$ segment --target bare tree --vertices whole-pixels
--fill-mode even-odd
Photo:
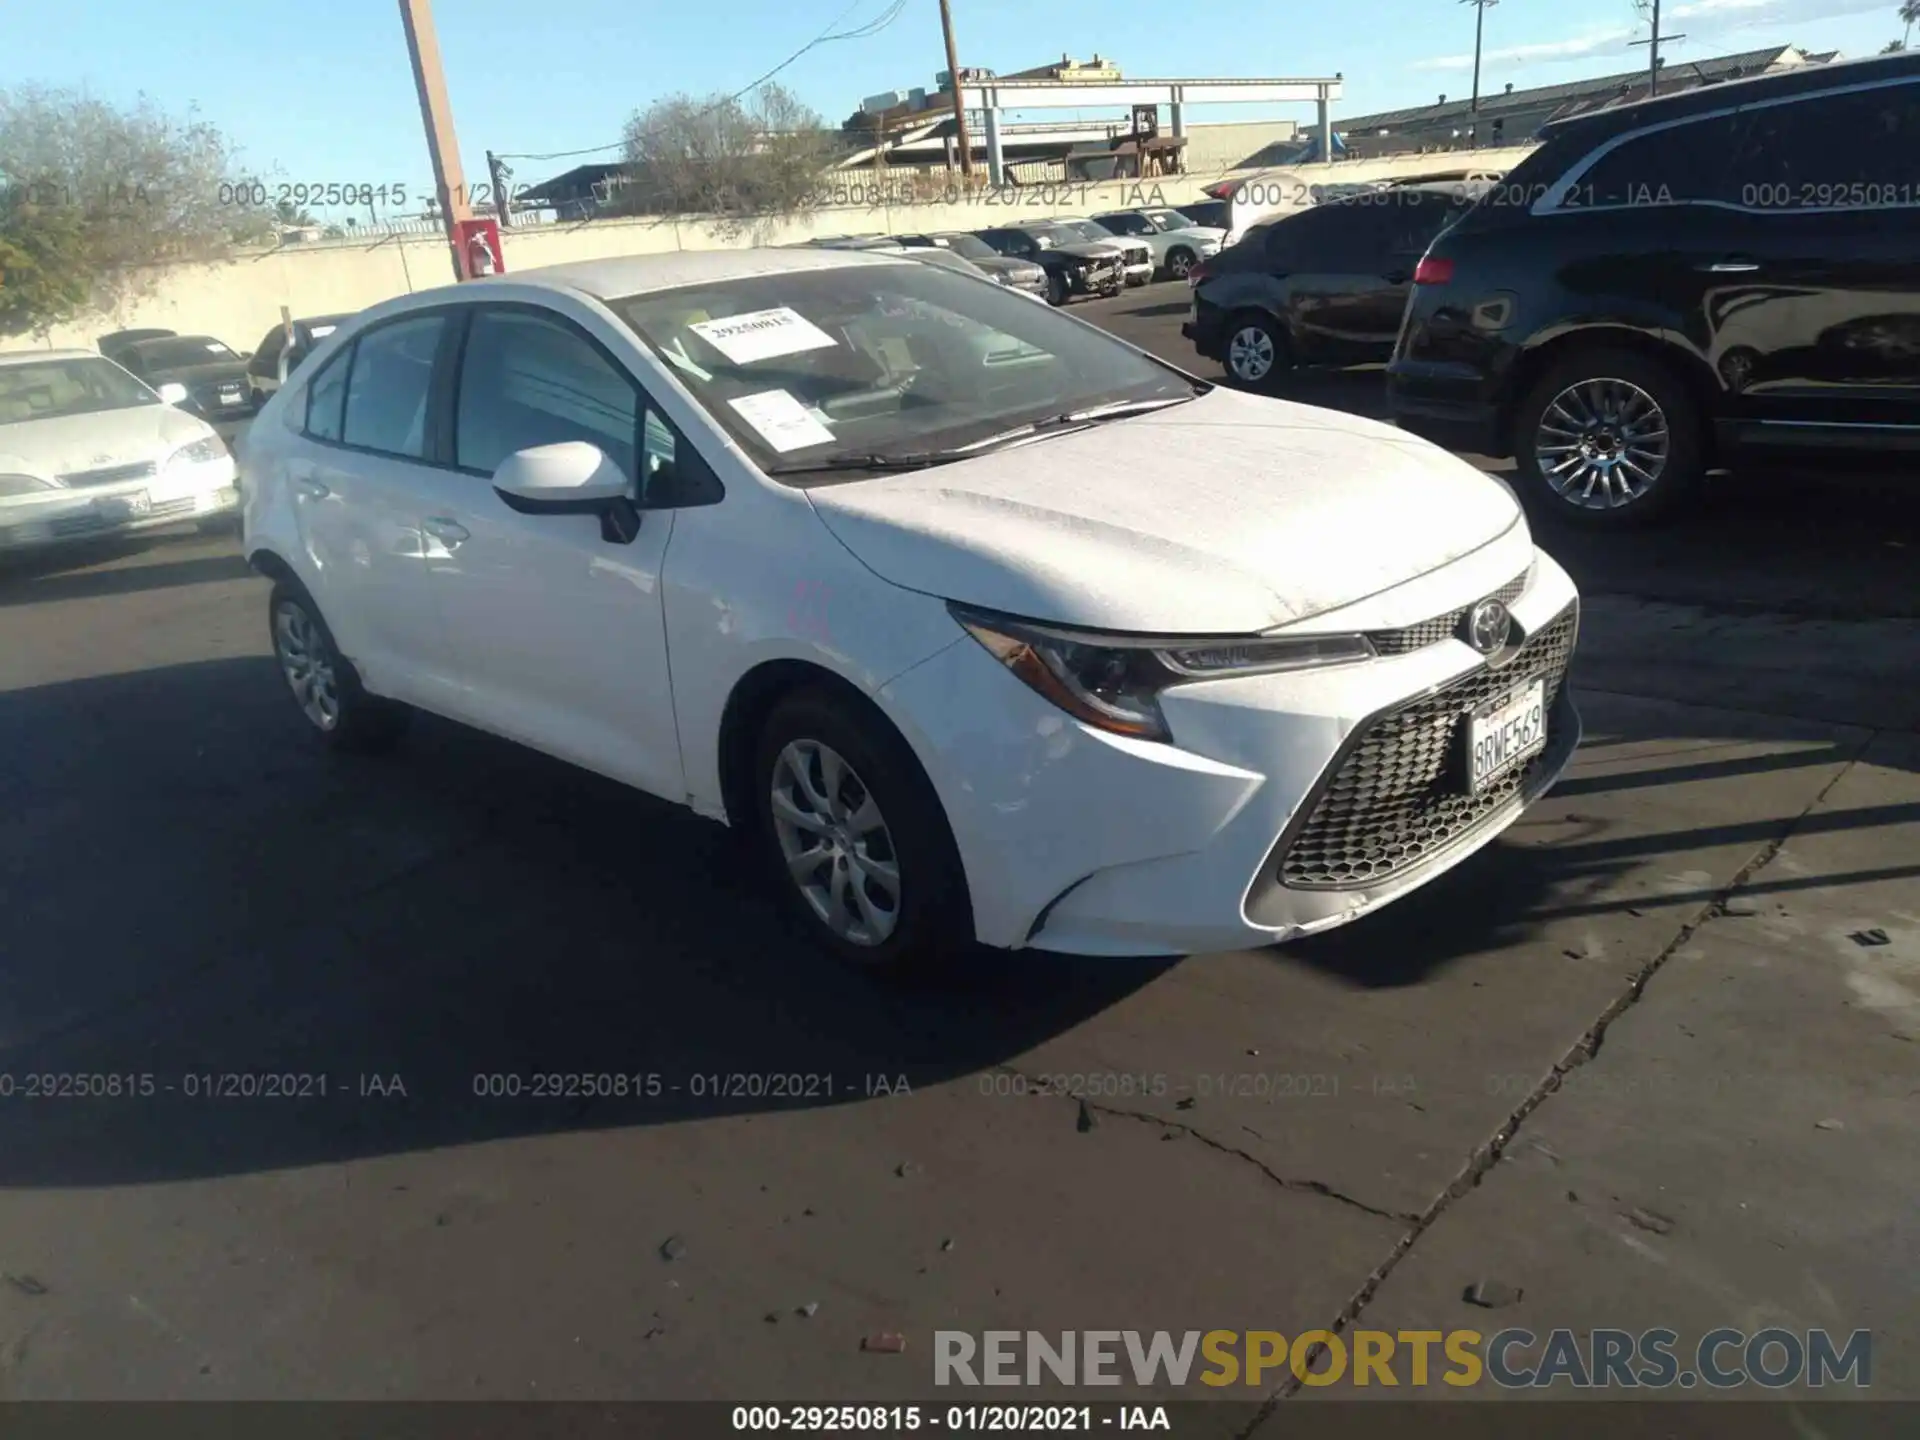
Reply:
[[[778,84],[767,84],[744,98],[721,96],[698,99],[681,93],[658,101],[629,119],[625,134],[625,168],[608,206],[617,213],[715,214],[725,224],[806,213],[816,205],[822,172],[836,151],[836,142],[819,115]]]
[[[41,331],[87,308],[110,310],[151,283],[153,267],[173,262],[209,260],[222,255],[242,227],[244,212],[235,208],[231,149],[219,130],[189,113],[184,119],[168,116],[144,97],[125,110],[77,93],[28,88],[0,96],[0,243],[34,259],[37,300],[8,300],[4,323],[8,332]]]

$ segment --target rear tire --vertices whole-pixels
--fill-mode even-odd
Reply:
[[[754,765],[754,822],[767,875],[792,923],[815,944],[856,970],[892,976],[927,970],[973,941],[971,909],[962,862],[936,793],[904,740],[881,719],[824,687],[797,691],[777,703],[762,733]]]
[[[380,753],[392,749],[402,737],[413,716],[409,707],[368,694],[350,662],[342,655],[310,595],[296,582],[285,579],[276,582],[269,600],[270,635],[284,681],[309,728],[328,748],[345,753]]]
[[[1593,529],[1629,528],[1666,519],[1697,498],[1707,468],[1701,408],[1672,367],[1631,350],[1598,347],[1579,350],[1553,363],[1516,409],[1509,438],[1518,474],[1545,514],[1565,523]]]
[[[1285,336],[1271,317],[1255,311],[1244,311],[1231,316],[1225,329],[1224,366],[1229,377],[1236,385],[1255,390],[1268,389],[1290,362]]]

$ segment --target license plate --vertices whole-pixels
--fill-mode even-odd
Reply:
[[[241,392],[237,389],[224,389],[219,392],[220,403],[224,405],[238,405],[242,398]]]
[[[103,497],[95,502],[95,511],[106,521],[113,522],[137,518],[148,513],[151,508],[150,496],[146,490],[129,494]]]
[[[1468,773],[1470,790],[1476,793],[1544,748],[1546,739],[1544,679],[1535,679],[1472,714],[1468,730]]]

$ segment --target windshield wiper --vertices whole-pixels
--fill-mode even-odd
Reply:
[[[1195,396],[1188,395],[1173,397],[1116,402],[1087,408],[1055,417],[1050,423],[1065,424],[1091,422],[1151,412],[1190,402]]]
[[[916,470],[961,457],[944,451],[924,451],[892,454],[874,453],[851,455],[831,455],[812,460],[802,460],[768,466],[764,474],[777,475],[832,471],[854,471],[879,472]]]

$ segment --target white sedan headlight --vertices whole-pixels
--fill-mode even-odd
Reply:
[[[1096,728],[1137,738],[1163,741],[1170,738],[1157,698],[1164,690],[1187,681],[1325,667],[1370,659],[1377,653],[1365,635],[1308,636],[1287,638],[1237,637],[1183,641],[1160,637],[1117,636],[1011,620],[950,604],[949,610],[968,633],[1025,684],[1064,711]]]
[[[228,454],[227,447],[217,435],[209,435],[179,448],[170,454],[165,463],[165,469],[180,465],[205,463],[225,458]]]

